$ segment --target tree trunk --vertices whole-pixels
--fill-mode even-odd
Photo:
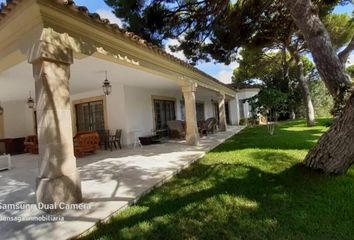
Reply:
[[[303,62],[300,55],[296,52],[294,54],[294,58],[296,62],[297,71],[298,79],[300,83],[302,89],[303,95],[303,99],[306,110],[306,114],[307,124],[308,127],[314,127],[315,125],[315,113],[313,105],[311,96],[308,82],[305,78],[304,73],[304,69]]]
[[[351,87],[351,82],[345,73],[344,67],[341,63],[332,45],[330,37],[325,27],[321,21],[314,6],[310,0],[285,0],[286,5],[290,11],[295,23],[302,33],[311,52],[317,68],[328,89],[332,96],[336,98],[341,95],[342,91]]]
[[[288,81],[288,84],[289,92],[293,93],[294,91],[291,80],[289,77],[290,64],[291,60],[289,61],[287,61],[287,47],[289,44],[291,38],[289,36],[289,41],[284,42],[283,45],[284,45],[282,48],[282,58],[283,74],[283,78],[285,82]],[[290,120],[294,120],[296,119],[295,108],[293,103],[290,103]]]
[[[313,150],[309,152],[304,161],[305,165],[311,168],[316,169],[322,170],[326,173],[337,174],[342,174],[346,173],[350,166],[354,164],[354,149],[353,145],[354,141],[354,96],[352,95],[348,101],[346,108],[343,114],[340,118],[336,119],[333,125],[330,130],[321,137],[318,143]]]
[[[291,107],[290,114],[290,120],[295,120],[296,118],[296,116],[295,111],[293,107]]]
[[[323,24],[316,13],[313,5],[310,0],[285,0],[285,3],[290,11],[293,18],[296,24],[302,33],[311,52],[321,77],[325,83],[332,96],[336,98],[340,95],[343,90],[350,88],[351,84],[350,80],[346,76],[344,68],[335,52],[330,40],[329,35]],[[304,161],[305,165],[312,168],[321,170],[327,173],[341,174],[345,173],[354,162],[354,96],[351,94],[342,114],[333,124],[329,131],[322,136],[316,146],[309,152]]]

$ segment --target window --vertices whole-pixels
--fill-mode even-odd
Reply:
[[[38,131],[37,120],[37,112],[35,111],[33,111],[33,115],[34,127],[34,131],[36,135],[38,135]]]
[[[205,120],[205,112],[204,103],[197,102],[196,105],[196,109],[197,121],[201,121]],[[182,101],[180,102],[181,114],[181,119],[184,120],[185,120],[185,105],[184,101]]]
[[[203,121],[205,120],[204,107],[204,103],[198,103],[197,101],[196,105],[197,121]]]
[[[230,114],[230,107],[229,102],[225,102],[225,107],[226,121],[228,125],[231,125]]]
[[[89,102],[75,105],[77,130],[79,132],[104,130],[105,129],[104,122],[104,114],[103,101],[96,101],[92,102]]]
[[[175,107],[175,102],[170,100],[159,100],[155,99],[154,102],[155,125],[157,131],[162,132],[166,131],[165,132],[167,133],[167,122],[172,120],[176,120]]]
[[[239,107],[240,119],[244,119],[245,117],[244,109],[244,105],[243,100],[239,100]]]

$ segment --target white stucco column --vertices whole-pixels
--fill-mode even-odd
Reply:
[[[184,83],[182,86],[182,90],[184,98],[185,104],[186,136],[186,141],[188,145],[192,145],[194,146],[199,144],[199,135],[197,123],[196,108],[196,99],[195,95],[196,89],[196,83],[192,82],[187,82],[189,83]]]
[[[230,101],[229,102],[229,109],[230,121],[232,125],[237,125],[237,104],[236,97]]]
[[[220,93],[218,98],[219,114],[219,120],[220,118],[219,126],[219,130],[222,131],[226,131],[227,129],[226,116],[225,99],[225,93]]]
[[[37,179],[37,185],[36,192],[37,202],[48,204],[71,203],[76,203],[82,201],[81,184],[79,175],[76,165],[76,159],[74,155],[70,97],[69,88],[70,66],[73,62],[73,55],[72,50],[52,45],[44,42],[39,42],[33,48],[29,57],[29,61],[33,66],[33,73],[35,80],[37,121],[38,129],[39,153],[40,160],[39,167],[39,175]]]
[[[236,106],[236,110],[235,108],[236,114],[236,125],[239,125],[240,119],[240,112],[239,99],[239,95],[237,92],[235,98]]]

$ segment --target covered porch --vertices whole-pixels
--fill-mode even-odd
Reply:
[[[122,129],[122,146],[131,147],[134,143],[136,137],[148,135],[153,131],[163,132],[167,130],[167,122],[171,120],[178,120],[187,121],[187,113],[193,116],[192,120],[203,121],[212,117],[220,120],[219,129],[223,129],[226,122],[231,124],[230,115],[232,119],[230,111],[224,111],[225,103],[233,99],[228,95],[221,95],[218,91],[198,85],[192,87],[192,92],[185,92],[194,96],[191,101],[195,106],[194,114],[187,112],[183,90],[185,87],[165,77],[91,56],[86,56],[85,58],[75,59],[70,68],[70,79],[68,83],[69,94],[68,98],[71,121],[71,130],[74,137],[78,132],[97,131],[107,129],[113,132],[117,129]],[[0,83],[2,87],[0,91],[1,105],[4,111],[0,116],[0,139],[11,139],[22,138],[32,135],[36,135],[41,119],[37,110],[38,106],[37,100],[33,109],[29,108],[26,102],[30,96],[35,98],[36,92],[35,81],[32,76],[33,72],[32,65],[25,61],[5,70],[0,73]],[[104,95],[101,85],[105,78],[105,71],[112,86],[112,90],[109,96]],[[197,144],[196,141],[189,144]]]
[[[25,221],[26,217],[41,217],[50,216],[35,208],[36,198],[35,194],[36,188],[35,178],[38,173],[37,165],[32,163],[39,161],[39,156],[26,154],[12,157],[14,170],[0,173],[0,203],[5,204],[30,204],[34,208],[23,210],[0,210],[0,217],[4,219],[13,217],[22,218],[23,222],[0,222],[0,233],[3,239],[66,239],[74,237],[88,231],[97,223],[108,219],[111,215],[120,211],[133,203],[142,196],[161,184],[178,172],[200,158],[208,151],[212,149],[240,131],[242,127],[230,126],[227,131],[201,138],[199,146],[191,146],[187,147],[185,141],[174,141],[159,145],[153,145],[138,149],[126,149],[119,151],[101,151],[97,154],[77,160],[78,170],[81,176],[84,210],[68,210],[53,216],[64,216],[64,221],[55,221],[51,222],[31,220]]]
[[[81,164],[74,156],[73,136],[79,131],[95,131],[97,126],[110,130],[123,129],[123,145],[131,145],[135,140],[135,133],[148,134],[166,124],[167,118],[166,110],[157,115],[156,101],[173,103],[169,108],[169,118],[185,120],[186,128],[184,147],[193,146],[200,147],[198,128],[198,101],[203,107],[202,117],[218,117],[221,134],[227,132],[226,102],[235,98],[235,91],[207,75],[138,37],[121,29],[108,21],[88,12],[86,8],[77,6],[71,1],[23,0],[25,1],[10,1],[3,7],[0,23],[0,95],[3,108],[0,124],[0,133],[5,138],[20,138],[29,135],[37,135],[39,156],[32,156],[28,162],[28,173],[36,171],[36,174],[30,174],[36,187],[35,196],[37,202],[56,206],[61,203],[70,204],[80,203],[83,199],[81,179],[82,171],[76,167]],[[112,85],[112,93],[104,95],[101,88],[106,70]],[[26,99],[30,91],[35,95],[35,108],[30,110],[26,104]],[[15,196],[4,189],[6,200],[14,202]],[[90,113],[88,117],[89,121],[82,121],[87,117],[84,113],[88,108]],[[175,150],[171,145],[168,151],[174,154]],[[134,151],[127,151],[133,156],[138,154]],[[11,181],[4,184],[11,186]],[[7,173],[15,172],[16,168]],[[183,111],[181,105],[182,101],[184,106]],[[93,108],[88,107],[92,102]]]

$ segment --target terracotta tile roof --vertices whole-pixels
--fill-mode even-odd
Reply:
[[[159,54],[192,70],[201,74],[217,83],[222,85],[230,89],[235,90],[228,85],[223,83],[202,71],[182,60],[168,53],[161,48],[143,39],[137,35],[131,32],[129,32],[121,28],[116,24],[111,22],[107,19],[101,18],[99,14],[95,13],[90,13],[87,7],[83,6],[77,6],[73,0],[47,0],[50,1],[54,1],[58,4],[65,6],[67,9],[76,13],[79,13],[88,18],[88,20],[96,22],[100,24],[104,27],[116,33],[124,36],[139,45],[147,48],[154,52]],[[0,23],[6,18],[9,13],[15,9],[17,5],[25,0],[6,0],[6,3],[0,3]]]

